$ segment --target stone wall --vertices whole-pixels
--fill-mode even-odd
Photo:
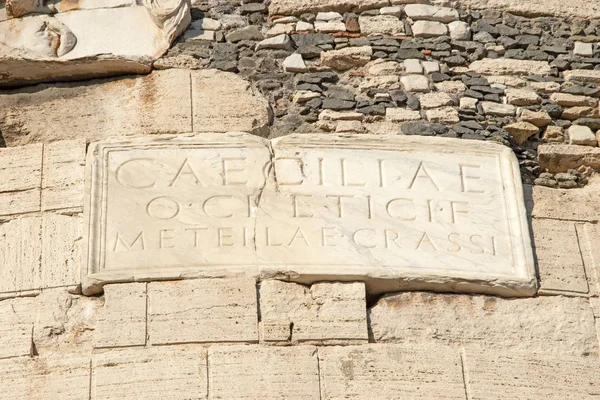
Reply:
[[[600,80],[600,18],[595,4],[500,1],[433,2],[458,8],[430,8],[403,1],[313,1],[232,2],[193,1],[191,28],[156,62],[152,74],[20,87],[0,91],[0,130],[6,147],[0,148],[0,384],[0,399],[341,399],[592,399],[600,396],[600,261],[597,199],[600,191],[597,180]],[[196,134],[244,130],[268,138],[294,133],[321,132],[422,135],[496,141],[512,148],[520,162],[540,284],[536,297],[516,299],[467,294],[408,292],[372,295],[361,282],[319,282],[311,285],[247,278],[140,282],[106,285],[101,296],[83,297],[79,283],[82,265],[84,174],[88,143],[111,138],[127,138],[159,134]]]

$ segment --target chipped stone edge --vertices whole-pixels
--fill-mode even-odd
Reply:
[[[291,135],[269,141],[246,133],[233,132],[225,134],[201,134],[161,135],[125,140],[117,139],[92,144],[88,151],[86,163],[84,203],[84,247],[81,274],[83,295],[101,294],[104,284],[202,278],[228,278],[239,277],[254,278],[258,280],[277,279],[304,284],[310,284],[321,281],[364,281],[369,294],[378,294],[403,290],[419,290],[445,292],[490,294],[506,297],[528,297],[537,294],[538,284],[519,168],[515,155],[509,148],[493,143],[472,142],[458,139],[398,136],[314,134]],[[160,269],[137,271],[99,271],[99,252],[94,239],[100,228],[94,221],[99,220],[95,205],[99,195],[91,183],[93,175],[100,182],[101,176],[99,155],[109,148],[173,142],[180,143],[229,144],[253,142],[270,150],[273,158],[277,146],[301,146],[370,148],[374,140],[380,145],[395,145],[397,149],[436,147],[442,152],[460,152],[469,151],[498,155],[505,182],[514,182],[505,186],[508,208],[517,273],[514,277],[488,275],[479,272],[457,271],[454,276],[430,273],[417,273],[400,269],[372,271],[366,271],[362,266],[303,266],[301,271],[290,264],[261,266],[254,262],[244,266],[209,268],[209,266],[179,268],[170,270]],[[444,146],[440,146],[440,141],[445,141]]]

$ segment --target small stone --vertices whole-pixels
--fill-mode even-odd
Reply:
[[[314,25],[310,23],[303,21],[299,21],[296,25],[296,31],[303,32],[310,32],[314,31]]]
[[[534,125],[530,123],[521,121],[522,122],[518,122],[504,126],[504,129],[514,138],[516,143],[520,145],[526,142],[529,137],[538,133],[540,129]]]
[[[226,39],[228,42],[235,43],[245,40],[262,40],[263,36],[259,29],[256,25],[252,25],[235,30],[230,33],[226,35]]]
[[[423,61],[422,64],[424,69],[427,74],[431,74],[440,71],[440,66],[439,62],[435,61]]]
[[[360,47],[349,47],[339,50],[333,50],[321,53],[321,64],[337,70],[345,70],[365,65],[370,61],[374,50],[369,46],[364,46]]]
[[[293,46],[291,40],[287,34],[283,34],[281,35],[265,39],[258,43],[255,48],[256,51],[263,49],[278,49],[291,50]]]
[[[360,113],[356,112],[339,112],[331,110],[323,110],[319,115],[319,120],[328,120],[332,121],[349,120],[355,120],[362,121],[364,115]]]
[[[589,127],[576,125],[572,125],[568,130],[569,144],[596,147],[598,143],[595,135]]]
[[[386,120],[393,122],[404,122],[409,121],[420,120],[421,116],[420,112],[401,108],[386,108]]]
[[[575,41],[574,46],[573,54],[576,55],[584,57],[592,57],[593,55],[593,44],[591,43],[576,42]]]
[[[429,81],[426,76],[420,75],[406,75],[399,78],[404,88],[408,92],[429,92]]]
[[[460,100],[460,109],[467,110],[471,110],[475,111],[477,110],[477,106],[478,100],[474,98],[466,97],[462,97]]]
[[[407,4],[404,9],[405,14],[414,21],[423,20],[444,22],[446,23],[459,20],[459,16],[458,11],[452,8],[432,6],[423,4]]]
[[[406,73],[413,74],[422,74],[423,72],[423,68],[421,65],[420,61],[416,59],[408,59],[403,61],[403,63]]]
[[[543,141],[547,143],[564,143],[564,132],[562,128],[557,126],[548,126],[546,129],[543,137]]]
[[[339,121],[336,126],[336,128],[335,132],[338,133],[359,133],[363,131],[364,130],[361,122],[359,121]]]
[[[412,26],[413,35],[416,37],[428,38],[442,36],[446,35],[448,31],[447,26],[440,22],[430,21],[424,21],[420,20],[415,22]]]
[[[470,26],[466,22],[460,21],[454,21],[450,23],[449,22],[448,27],[451,39],[456,40],[464,40],[466,41],[471,40],[471,30]]]
[[[315,98],[319,98],[320,97],[320,93],[311,91],[309,90],[299,90],[294,93],[294,95],[292,101],[295,103],[304,103],[309,101]]]
[[[191,24],[192,28],[200,30],[211,30],[216,31],[220,29],[221,29],[222,25],[220,21],[214,19],[208,18],[201,18],[201,19],[191,22]]]
[[[453,100],[448,94],[441,92],[433,92],[429,93],[422,94],[419,100],[423,109],[430,109],[453,105]]]
[[[531,90],[523,89],[518,89],[510,88],[506,90],[506,95],[508,104],[519,106],[528,106],[538,104],[541,102],[541,99],[537,93]]]
[[[426,115],[428,120],[435,123],[440,123],[451,124],[458,123],[460,120],[459,115],[457,110],[452,107],[444,107],[440,108],[431,109],[426,111]]]
[[[307,69],[304,60],[300,54],[294,53],[286,58],[283,62],[283,67],[285,72],[305,72]]]
[[[520,117],[521,121],[528,122],[540,128],[547,126],[552,122],[552,119],[547,112],[543,111],[533,111],[526,109],[524,109]]]
[[[373,75],[375,76],[395,74],[400,70],[400,65],[398,62],[394,61],[379,60],[375,60],[367,65],[366,67],[369,75]]]
[[[596,99],[586,96],[581,96],[573,95],[565,93],[554,93],[550,96],[550,100],[554,103],[567,107],[571,107],[584,106],[595,107],[597,103]]]
[[[359,20],[360,30],[362,34],[367,36],[376,34],[393,35],[405,34],[404,24],[398,17],[391,15],[365,16],[360,15]]]
[[[593,107],[572,107],[565,109],[562,113],[561,118],[570,121],[574,121],[580,118],[599,118],[600,116],[597,108]]]
[[[268,37],[266,38],[277,36],[283,34],[289,34],[295,30],[296,28],[296,24],[294,23],[292,24],[276,24],[265,33],[265,37]]]
[[[466,87],[462,82],[458,81],[447,81],[443,82],[435,83],[435,88],[440,92],[442,92],[456,94],[462,93],[466,91]]]
[[[484,101],[481,105],[483,110],[486,115],[499,116],[514,116],[516,110],[514,106],[512,105],[499,104],[497,103]]]
[[[316,21],[324,21],[341,20],[344,18],[343,17],[340,13],[334,12],[319,12],[316,17]]]
[[[320,21],[316,20],[314,24],[315,31],[325,33],[345,32],[347,30],[345,22],[342,20],[324,21]]]
[[[402,15],[402,8],[399,6],[391,6],[389,7],[384,7],[380,9],[380,14],[383,15],[392,15],[397,17],[401,17]]]

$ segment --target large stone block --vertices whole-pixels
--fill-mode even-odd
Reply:
[[[11,293],[15,295],[24,292],[42,288],[42,269],[41,265],[42,251],[42,217],[27,217],[11,220],[0,225],[0,293]]]
[[[338,342],[342,343],[368,341],[366,314],[366,296],[364,283],[323,283],[313,284],[310,288],[293,283],[288,283],[275,280],[266,280],[261,283],[260,290],[260,304],[262,340],[269,342],[287,343],[306,342]]]
[[[443,347],[418,348],[394,345],[373,344],[364,346],[322,347],[318,351],[322,394],[322,399],[365,399],[374,400],[403,399],[410,400],[423,399],[464,400],[465,396],[460,351]]]
[[[533,240],[540,276],[540,293],[574,293],[587,294],[589,290],[576,227],[574,221],[566,221],[546,219],[532,219]]]
[[[86,356],[66,354],[55,354],[47,357],[23,358],[0,360],[0,400],[7,400],[19,399],[44,400],[55,399],[68,400],[80,400],[89,398],[90,388],[90,357]]]
[[[104,287],[104,296],[105,300],[104,307],[99,310],[96,321],[96,327],[94,331],[94,347],[115,347],[142,346],[146,344],[147,308],[146,283],[132,283],[126,284],[108,285]]]
[[[580,17],[588,19],[600,18],[600,5],[582,0],[576,0],[567,2],[560,0],[530,0],[526,1],[514,0],[452,0],[451,4],[456,7],[460,7],[464,9],[476,9],[480,10],[493,9],[497,9],[529,17],[533,17],[553,15],[560,17]]]
[[[92,363],[91,400],[126,400],[137,399],[158,400],[167,398],[171,400],[198,400],[207,398],[207,369],[206,350],[198,347],[180,346],[164,347],[113,349],[94,355]]]
[[[595,331],[593,314],[588,299],[579,297],[541,297],[529,299],[505,299],[481,296],[443,295],[420,293],[405,293],[383,297],[369,312],[373,336],[376,342],[396,342],[406,344],[429,345],[438,345],[443,344],[500,351],[534,352],[561,355],[598,355],[598,342]]]
[[[464,358],[465,366],[465,376],[468,398],[474,400],[502,400],[543,399],[551,400],[576,399],[592,399],[600,397],[600,382],[598,378],[600,371],[600,360],[590,358],[585,359],[564,357],[554,358],[533,355],[521,356],[490,351],[482,352],[467,350]]]
[[[540,75],[550,75],[552,71],[550,66],[547,62],[541,61],[518,60],[514,59],[486,59],[488,58],[476,61],[470,64],[469,70],[476,73],[486,75],[531,75],[535,74]]]
[[[35,145],[10,148],[0,148],[0,216],[5,215],[26,213],[40,210],[42,159],[43,146],[40,143]],[[0,107],[0,116],[3,112]]]
[[[46,81],[84,79],[96,76],[107,76],[123,73],[146,73],[150,71],[152,63],[168,49],[172,41],[183,32],[191,21],[189,0],[171,0],[164,2],[145,0],[137,2],[114,1],[110,2],[81,2],[61,1],[46,5],[42,2],[22,0],[0,2],[0,86],[13,86]],[[123,24],[123,19],[129,23]]]
[[[257,399],[320,400],[319,377],[319,369],[317,357],[317,348],[310,346],[296,346],[284,348],[255,346],[214,346],[209,349],[209,383],[211,400],[224,399],[253,400]]]
[[[258,342],[258,332],[257,298],[254,279],[208,279],[173,282],[153,282],[148,284],[148,332],[149,342],[153,344],[219,342]]]
[[[532,201],[533,205],[532,214],[533,218],[545,218],[596,223],[600,218],[600,213],[597,207],[597,199],[600,194],[600,185],[596,184],[591,184],[581,189],[553,189],[537,185],[533,187],[532,196]]]
[[[193,119],[193,132],[224,132],[237,131],[259,133],[266,137],[269,121],[268,102],[263,96],[254,94],[248,82],[235,74],[213,70],[191,71]]]
[[[86,144],[84,140],[70,140],[68,141],[60,141],[44,144],[43,161],[42,190],[41,207],[42,211],[64,209],[73,209],[82,212],[83,204],[84,178],[85,164]]]
[[[378,8],[387,6],[391,3],[387,0],[316,0],[272,0],[269,6],[269,13],[272,15],[299,15],[307,12],[334,11],[340,12],[354,10],[358,11],[362,10]],[[393,0],[391,4],[401,4],[410,2],[410,0]]]
[[[81,273],[80,268],[82,256],[82,237],[83,221],[80,215],[75,216],[47,213],[42,216],[42,283],[44,288],[68,286],[74,286],[79,284]]]
[[[566,172],[570,169],[576,169],[582,166],[586,166],[596,170],[600,168],[600,148],[588,146],[574,145],[540,145],[538,148],[538,159],[542,170],[554,173]]]
[[[33,331],[36,312],[35,303],[32,298],[20,298],[0,301],[0,359],[33,355]],[[2,383],[2,378],[0,373],[0,383]]]
[[[162,133],[188,132],[192,131],[191,114],[190,71],[173,69],[164,71],[157,71],[142,77],[128,77],[119,79],[95,80],[83,83],[58,83],[53,85],[43,84],[34,87],[1,92],[0,97],[0,123],[3,135],[8,145],[13,146],[35,142],[48,142],[65,139],[84,139],[88,141],[102,140],[111,137],[116,137]]]

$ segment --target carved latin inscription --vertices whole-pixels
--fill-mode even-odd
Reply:
[[[238,274],[273,275],[304,281],[315,279],[364,279],[375,292],[378,287],[417,287],[530,295],[536,288],[518,171],[510,151],[499,146],[440,139],[317,136],[313,135],[293,136],[269,143],[255,137],[230,135],[208,135],[196,139],[97,144],[88,161],[89,192],[87,269],[84,279],[90,293],[106,281]]]

